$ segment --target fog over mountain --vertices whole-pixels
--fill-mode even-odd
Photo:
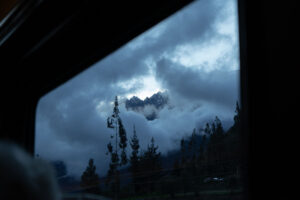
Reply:
[[[143,115],[147,118],[145,119],[152,120],[157,119],[159,114],[159,110],[163,109],[168,103],[168,96],[166,92],[162,93],[163,92],[159,92],[154,94],[150,97],[151,98],[147,97],[143,100],[139,99],[138,97],[134,96],[129,99],[128,98],[125,102],[125,106],[127,110],[132,110],[138,113],[144,114]]]

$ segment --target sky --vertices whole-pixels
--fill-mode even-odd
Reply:
[[[221,120],[225,129],[232,125],[236,101],[239,100],[239,55],[237,7],[236,0],[199,0],[189,5],[129,42],[110,55],[96,63],[80,74],[42,97],[39,101],[36,113],[35,142],[35,151],[40,157],[50,161],[61,160],[66,163],[69,175],[79,177],[85,169],[90,158],[94,159],[98,174],[102,176],[107,173],[109,158],[106,145],[110,141],[111,129],[106,128],[106,119],[112,114],[114,97],[118,95],[120,115],[125,127],[128,139],[133,135],[134,124],[143,151],[153,136],[160,151],[164,154],[179,147],[179,140],[191,134],[194,128],[200,128],[218,116]],[[170,106],[164,107],[158,114],[158,118],[149,122],[142,114],[126,110],[124,103],[126,99],[135,96],[144,99],[159,91],[168,93]]]

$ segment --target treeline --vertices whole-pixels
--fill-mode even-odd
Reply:
[[[240,117],[240,109],[238,103],[236,105],[236,114],[234,117],[234,124],[226,133],[219,118],[215,116],[215,120],[211,123],[207,123],[203,131],[197,131],[194,129],[190,137],[186,140],[182,139],[180,143],[180,156],[178,156],[168,174],[162,177],[160,184],[161,193],[168,194],[174,197],[176,193],[180,193],[184,195],[188,193],[192,193],[197,196],[203,191],[211,190],[224,189],[231,191],[241,189],[242,181],[241,171],[244,166],[242,165],[241,158]]]
[[[100,193],[114,197],[116,199],[123,197],[145,195],[145,194],[152,195],[169,195],[173,198],[178,194],[184,195],[189,194],[199,195],[203,190],[216,189],[226,189],[230,190],[239,189],[241,181],[240,171],[243,166],[241,162],[240,117],[240,108],[237,102],[236,107],[233,126],[226,132],[223,128],[221,120],[216,116],[213,122],[206,124],[204,129],[197,131],[195,128],[189,137],[180,141],[180,151],[177,152],[176,158],[173,162],[172,167],[164,168],[162,164],[162,158],[169,159],[166,157],[162,157],[153,137],[145,150],[141,150],[137,132],[133,127],[133,136],[128,143],[131,148],[131,154],[127,157],[126,150],[128,141],[127,140],[126,131],[119,116],[118,101],[116,96],[113,114],[107,120],[107,127],[113,129],[115,133],[111,136],[111,140],[107,146],[107,153],[110,157],[109,169],[105,181],[106,189],[100,190],[100,180],[95,171],[95,167],[92,158],[89,162],[89,164],[81,178],[81,185],[87,192]],[[129,176],[130,182],[124,185],[121,184],[122,176]],[[121,173],[122,166],[127,168],[124,173]]]

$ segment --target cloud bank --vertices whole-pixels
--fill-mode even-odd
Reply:
[[[121,116],[129,139],[133,133],[133,125],[135,125],[142,149],[145,149],[153,136],[161,152],[165,153],[178,147],[178,141],[183,137],[191,133],[194,127],[200,127],[218,115],[227,129],[231,124],[234,113],[235,103],[239,98],[239,69],[237,19],[236,1],[201,0],[193,3],[122,47],[112,54],[92,66],[82,73],[40,99],[36,113],[35,152],[43,158],[50,160],[62,160],[66,163],[69,174],[79,177],[87,165],[89,158],[94,158],[98,173],[103,176],[107,173],[109,158],[106,154],[106,146],[113,131],[106,127],[106,118],[112,114],[114,96],[119,96]],[[171,105],[159,111],[159,118],[149,122],[143,115],[132,111],[127,111],[124,104],[125,98],[133,94],[142,95],[142,91],[152,92],[152,94],[162,89],[168,93]]]

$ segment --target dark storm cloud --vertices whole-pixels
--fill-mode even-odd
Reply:
[[[166,108],[159,112],[159,119],[148,122],[144,116],[137,113],[125,110],[124,104],[120,103],[121,114],[129,139],[132,135],[133,124],[135,124],[141,144],[144,150],[153,135],[162,152],[166,152],[177,146],[173,144],[186,134],[190,134],[193,128],[197,126],[202,126],[205,121],[213,119],[216,114],[229,125],[232,121],[234,103],[237,99],[238,72],[232,72],[217,70],[207,73],[197,69],[187,68],[171,61],[167,58],[178,46],[188,44],[201,44],[205,45],[211,40],[221,39],[225,36],[216,32],[216,23],[226,18],[223,1],[202,0],[188,6],[184,12],[180,12],[131,42],[82,73],[78,76],[41,98],[37,109],[36,124],[36,152],[42,157],[52,160],[64,160],[70,173],[79,176],[85,168],[89,158],[94,158],[98,173],[104,176],[108,167],[109,157],[105,155],[106,147],[112,130],[106,129],[106,119],[112,112],[113,107],[110,103],[116,95],[121,96],[131,93],[142,87],[142,83],[138,82],[127,88],[119,84],[150,73],[145,61],[149,58],[156,64],[156,75],[172,97],[172,101],[178,106],[171,109]],[[225,68],[222,58],[218,65]]]
[[[238,100],[238,93],[239,89],[238,87],[239,79],[238,81],[239,71],[234,71],[214,70],[210,72],[206,72],[200,69],[190,68],[185,67],[166,59],[162,59],[157,62],[156,72],[157,76],[164,86],[170,90],[170,93],[175,93],[175,94],[184,98],[192,100],[212,102],[226,106],[230,106],[234,105],[234,102]]]

